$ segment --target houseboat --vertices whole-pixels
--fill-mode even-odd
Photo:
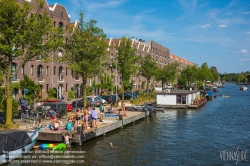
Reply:
[[[185,108],[183,109],[192,108],[197,108],[203,104],[207,101],[205,96],[203,95],[201,95],[201,91],[199,90],[180,90],[178,91],[159,92],[158,92],[156,96],[156,107],[171,108]]]

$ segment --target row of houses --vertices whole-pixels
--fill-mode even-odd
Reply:
[[[12,77],[12,83],[19,83],[19,81],[23,79],[24,74],[29,76],[33,80],[40,85],[39,98],[46,98],[49,89],[54,88],[57,93],[56,98],[68,98],[68,91],[72,89],[75,93],[75,97],[79,98],[83,96],[82,91],[82,78],[78,75],[72,75],[72,71],[68,68],[66,64],[62,63],[53,62],[46,63],[38,58],[27,62],[25,65],[19,65],[22,63],[18,60],[14,62],[12,69],[13,73],[17,73]],[[180,62],[183,68],[188,65],[192,65],[194,64],[182,58],[170,53],[170,49],[154,41],[147,41],[140,39],[134,38],[130,38],[132,45],[131,47],[136,47],[136,55],[143,57],[149,54],[155,62],[160,66],[158,67],[163,67],[168,64],[176,61]],[[62,28],[65,32],[63,37],[66,44],[71,33],[70,28],[79,26],[77,21],[71,22],[70,17],[65,7],[57,3],[53,5],[48,5],[46,0],[45,1],[43,8],[48,11],[52,20],[53,20],[54,27],[58,27]],[[110,62],[115,62],[118,56],[117,51],[115,48],[119,43],[120,39],[113,38],[109,38],[105,40],[108,44],[107,54],[110,58]],[[134,83],[134,89],[138,90],[142,89],[142,82],[147,80],[141,76],[136,76],[136,75],[131,78]],[[114,85],[118,88],[121,86],[121,82],[119,74],[114,68],[113,70],[105,71],[115,75],[113,78]],[[13,97],[17,99],[22,96],[22,89],[14,89],[13,92]],[[94,80],[97,84],[101,82],[98,76],[94,77],[94,78],[87,80],[89,86],[92,86]],[[35,6],[36,4],[34,0],[19,0],[19,2],[27,1]],[[63,56],[64,52],[63,51],[59,51],[57,56]],[[157,86],[157,82],[152,81],[153,86]],[[55,56],[52,52],[51,56]],[[99,94],[99,91],[95,92]]]

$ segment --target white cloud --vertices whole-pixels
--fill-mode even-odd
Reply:
[[[224,24],[221,24],[217,27],[222,28],[226,28],[228,26]]]
[[[200,26],[202,28],[209,28],[213,27],[209,24],[204,25]]]
[[[245,49],[243,49],[239,52],[242,53],[247,53],[249,52]]]
[[[246,32],[246,34],[250,34],[250,32]]]
[[[241,61],[250,61],[250,58],[243,58],[241,59],[239,60]]]
[[[250,11],[246,12],[243,13],[245,14],[250,14]]]

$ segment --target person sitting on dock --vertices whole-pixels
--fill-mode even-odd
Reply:
[[[42,119],[39,119],[38,123],[39,121],[38,126],[38,128],[36,129],[41,130],[46,130],[48,128],[42,123]]]
[[[51,126],[50,125],[50,130],[54,131],[58,131],[59,129],[59,121],[57,120],[53,120]]]

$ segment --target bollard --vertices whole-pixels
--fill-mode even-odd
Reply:
[[[83,137],[82,126],[77,126],[77,134],[79,134],[79,141],[80,139],[79,144],[80,145],[82,145]]]

